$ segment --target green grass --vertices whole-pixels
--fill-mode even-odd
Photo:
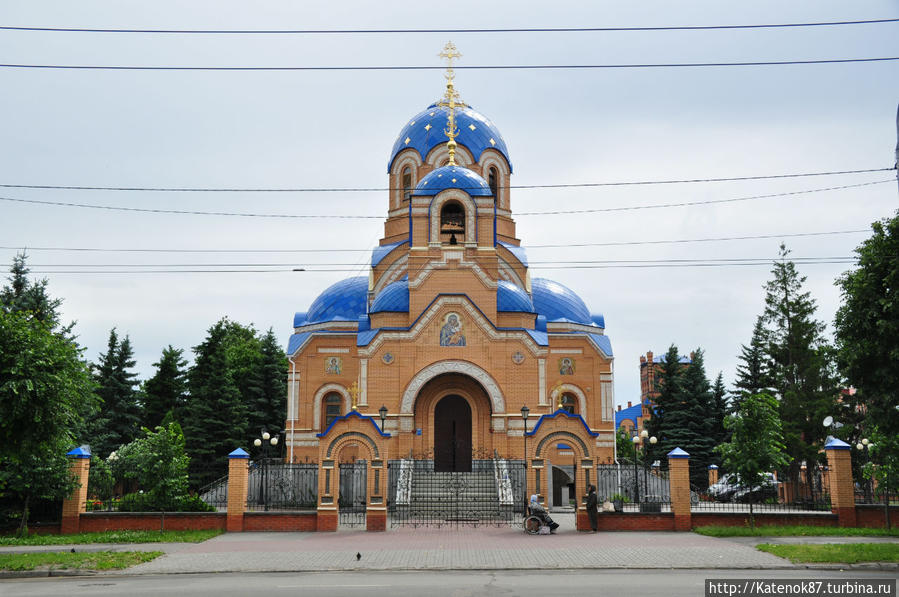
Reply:
[[[159,551],[141,552],[104,552],[89,553],[70,553],[66,552],[48,553],[0,554],[0,570],[15,571],[27,571],[39,569],[109,570],[126,568],[138,564],[151,561],[164,553]]]
[[[780,557],[789,559],[794,563],[841,563],[852,564],[862,562],[899,562],[899,544],[893,543],[857,543],[853,544],[818,544],[779,545],[765,544],[758,545],[757,549],[773,554]]]
[[[889,530],[881,528],[828,527],[799,525],[795,526],[779,526],[769,525],[752,528],[745,526],[706,526],[694,528],[693,531],[698,534],[716,537],[771,536],[899,536],[899,528],[893,528]]]
[[[199,543],[221,534],[222,530],[195,530],[193,531],[113,531],[94,533],[82,533],[67,535],[32,535],[22,538],[8,536],[0,537],[0,546],[41,545],[57,545],[103,543],[146,543],[169,542],[184,542]]]

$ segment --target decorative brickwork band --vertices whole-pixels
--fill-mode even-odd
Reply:
[[[849,444],[835,438],[828,441],[825,445],[825,449],[828,461],[832,511],[838,515],[839,525],[843,527],[855,527],[857,522],[854,491],[851,466],[851,450]]]
[[[63,500],[60,530],[60,534],[67,534],[78,533],[80,529],[80,514],[86,511],[86,505],[91,452],[82,448],[77,448],[67,453],[69,459],[69,470],[78,485],[73,490],[69,497]]]
[[[692,527],[691,514],[689,468],[689,454],[678,447],[668,453],[669,469],[669,476],[671,503],[671,509],[674,516],[675,531],[690,531]]]
[[[239,447],[229,454],[229,465],[227,511],[226,528],[227,532],[242,532],[244,528],[244,515],[247,503],[249,454]]]

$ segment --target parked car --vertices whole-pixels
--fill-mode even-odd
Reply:
[[[715,501],[724,502],[730,501],[732,497],[740,488],[735,475],[731,474],[725,474],[716,483],[709,486],[706,493],[709,497]]]
[[[742,486],[731,496],[731,501],[741,503],[761,503],[778,497],[778,482],[772,473],[766,473],[764,478],[761,482],[750,487]]]

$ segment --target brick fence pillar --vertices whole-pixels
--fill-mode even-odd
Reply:
[[[692,527],[691,516],[689,464],[689,454],[680,448],[676,448],[668,453],[670,494],[671,498],[671,509],[674,516],[675,531],[690,531]]]
[[[709,465],[708,470],[708,482],[709,486],[713,485],[718,482],[719,474],[719,470],[717,465]]]
[[[855,527],[857,523],[856,515],[854,489],[851,466],[851,448],[849,444],[838,439],[834,438],[825,443],[825,447],[829,468],[829,480],[832,511],[838,515],[838,522],[840,527]]]
[[[228,493],[227,500],[226,531],[231,532],[242,532],[244,528],[244,514],[247,503],[248,481],[248,464],[249,454],[241,448],[237,448],[228,455],[229,459]]]
[[[86,505],[91,454],[89,450],[82,448],[76,448],[66,454],[69,459],[69,468],[70,472],[78,484],[63,502],[62,507],[60,534],[66,534],[78,533],[80,529],[80,514],[86,511]]]

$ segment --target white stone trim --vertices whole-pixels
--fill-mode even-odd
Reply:
[[[550,352],[552,354],[583,354],[583,349],[563,349],[551,349]]]
[[[576,385],[567,383],[559,385],[555,388],[551,396],[551,405],[557,405],[558,403],[559,395],[566,393],[574,394],[578,400],[579,406],[579,410],[578,414],[585,418],[587,414],[587,402],[585,393]]]
[[[408,253],[401,257],[389,265],[379,278],[372,291],[375,296],[387,285],[398,280],[404,275],[407,270],[408,258]]]
[[[313,416],[312,427],[314,430],[321,431],[321,407],[322,401],[327,393],[335,392],[343,396],[344,400],[344,413],[349,412],[351,405],[351,398],[346,388],[340,384],[334,383],[329,383],[320,387],[315,394],[313,400]]]
[[[441,163],[449,158],[449,154],[446,141],[434,147],[429,153],[426,158],[427,163],[431,165],[436,169],[439,168]],[[457,144],[455,155],[455,159],[456,165],[467,168],[474,163],[473,157],[469,150],[463,145]]]
[[[605,421],[612,421],[614,418],[614,411],[613,407],[614,403],[614,385],[612,381],[601,381],[601,389],[602,419]]]
[[[596,326],[566,322],[547,322],[547,330],[558,331],[562,332],[566,331],[577,332],[583,332],[600,335],[604,335],[604,328],[600,328]]]
[[[508,281],[514,284],[524,290],[525,285],[516,271],[510,264],[501,257],[498,256],[498,265],[499,273]]]
[[[429,261],[421,267],[417,275],[413,279],[410,275],[409,285],[410,289],[416,288],[424,282],[430,275],[433,270],[438,269],[446,269],[450,266],[447,257],[448,252],[444,252],[442,261]],[[471,269],[481,281],[485,287],[492,290],[496,290],[498,286],[497,282],[490,277],[476,262],[465,261],[464,257],[458,260],[458,267]]]
[[[508,209],[509,205],[509,193],[510,173],[508,165],[499,152],[495,153],[488,150],[484,150],[481,155],[479,161],[482,172],[482,177],[489,182],[489,167],[494,165],[497,169],[498,178],[497,183],[497,195],[496,200],[497,206]]]
[[[345,354],[350,353],[350,348],[332,348],[320,347],[318,349],[318,353],[322,353],[331,354],[331,353],[338,354]]]
[[[430,232],[429,243],[441,244],[440,233],[440,219],[442,208],[447,202],[455,201],[461,204],[465,213],[466,226],[464,243],[476,244],[476,229],[477,209],[474,200],[466,193],[458,189],[451,188],[440,192],[433,200],[430,205]]]
[[[433,378],[446,373],[458,373],[472,378],[479,382],[487,393],[491,401],[493,413],[505,413],[505,401],[498,385],[489,373],[473,363],[459,360],[445,360],[428,365],[417,373],[408,384],[403,394],[400,408],[400,412],[404,414],[411,414],[418,394],[424,385]]]
[[[538,405],[543,406],[547,405],[546,386],[546,358],[538,358]]]
[[[360,370],[360,393],[358,406],[363,407],[368,407],[367,398],[367,371],[368,359],[363,358],[359,360]]]

